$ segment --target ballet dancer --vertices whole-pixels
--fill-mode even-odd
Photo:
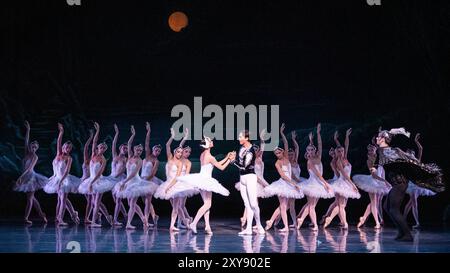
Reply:
[[[156,189],[163,182],[155,176],[159,166],[159,162],[157,158],[161,151],[160,145],[156,145],[150,150],[150,138],[151,130],[150,123],[146,121],[146,127],[145,150],[145,158],[144,158],[141,170],[141,178],[148,182],[148,183],[153,184],[152,188]],[[155,192],[152,192],[147,195],[142,197],[145,205],[144,210],[144,215],[147,222],[148,223],[149,216],[151,215],[153,223],[150,225],[157,226],[158,221],[159,217],[155,212],[154,208],[152,204],[152,198]]]
[[[257,178],[257,197],[260,198],[264,197],[264,188],[270,184],[264,179],[264,163],[262,159],[263,154],[265,146],[264,140],[265,134],[265,129],[263,129],[260,134],[261,146],[253,145],[253,150],[254,148],[256,158],[254,165],[254,171]],[[240,219],[241,227],[245,226],[247,219],[247,209],[245,206],[244,209],[243,215]],[[235,183],[235,188],[240,191],[241,182]],[[257,226],[252,227],[257,229]]]
[[[24,150],[25,148],[24,157],[22,161],[23,167],[23,172],[20,176],[15,183],[14,187],[14,191],[22,192],[26,193],[27,198],[27,202],[25,210],[24,220],[26,224],[32,224],[32,221],[28,220],[33,206],[37,212],[44,222],[47,223],[46,215],[42,210],[39,202],[35,196],[35,192],[43,188],[47,182],[48,178],[34,171],[34,168],[38,160],[38,157],[36,153],[39,148],[39,143],[35,141],[30,142],[30,126],[27,120],[24,124],[26,128]]]
[[[84,145],[83,152],[82,176],[81,179],[82,183],[79,185],[81,186],[85,180],[89,178],[90,176],[90,172],[89,167],[91,158],[89,152],[89,145],[91,144],[93,137],[94,133],[93,130],[89,130],[89,137],[85,143]],[[78,188],[78,192],[84,195],[86,199],[86,206],[84,223],[88,225],[92,223],[89,219],[92,211],[92,194],[86,191],[86,193],[81,192]]]
[[[418,229],[420,228],[418,208],[418,196],[434,196],[436,193],[432,191],[425,188],[420,187],[409,181],[408,186],[406,192],[410,197],[408,202],[405,207],[403,215],[406,219],[408,215],[411,210],[416,223],[413,227],[413,229]],[[420,134],[416,134],[415,138],[415,142],[418,148],[418,152],[417,157],[418,161],[421,162],[423,152],[423,148],[420,142],[419,143]],[[409,153],[414,154],[414,150]]]
[[[104,154],[108,147],[105,142],[97,145],[100,131],[100,126],[96,121],[94,124],[95,132],[92,144],[91,157],[89,164],[89,170],[90,176],[82,182],[78,189],[79,193],[91,195],[92,218],[90,227],[95,228],[102,227],[101,223],[96,223],[99,218],[99,211],[100,209],[110,225],[113,226],[113,217],[109,214],[105,205],[103,204],[102,199],[103,193],[112,190],[115,184],[115,180],[102,175],[106,165],[106,161]]]
[[[116,146],[117,148],[117,143],[119,135],[119,131],[118,126],[114,124],[115,133],[112,144],[112,152],[111,173],[108,179],[113,182],[113,187],[118,183],[126,178],[126,164],[127,160],[128,148],[127,144],[121,144],[119,147],[119,153],[117,153]],[[115,205],[113,221],[113,226],[120,226],[123,224],[117,220],[120,212],[123,214],[124,218],[127,218],[127,213],[121,198],[117,198],[113,193],[112,195]]]
[[[333,181],[332,182],[331,186],[335,194],[335,200],[338,204],[332,210],[329,216],[325,220],[324,229],[328,226],[336,215],[339,215],[343,229],[348,229],[348,224],[346,218],[346,212],[345,210],[348,198],[359,199],[360,195],[357,188],[350,178],[351,170],[351,165],[348,160],[347,157],[349,145],[349,137],[351,133],[351,128],[346,131],[345,148],[339,145],[335,148],[335,169],[338,174],[338,178]]]
[[[56,209],[56,224],[59,226],[69,225],[63,220],[66,207],[73,221],[77,224],[79,223],[78,212],[74,210],[73,206],[68,197],[68,193],[77,193],[78,187],[81,183],[80,179],[70,174],[72,162],[72,158],[70,154],[72,150],[72,143],[68,141],[62,144],[64,129],[62,124],[58,123],[58,128],[59,132],[57,140],[57,153],[52,163],[54,175],[50,178],[44,187],[44,191],[50,194],[57,193],[58,199]]]
[[[229,196],[229,191],[220,184],[217,180],[212,177],[213,168],[215,167],[223,171],[235,157],[235,153],[233,152],[228,153],[226,157],[221,161],[217,161],[215,157],[211,155],[211,150],[214,146],[213,141],[208,137],[204,137],[201,146],[204,150],[200,156],[201,169],[199,173],[185,175],[178,178],[178,181],[189,183],[199,190],[204,203],[199,209],[193,221],[189,226],[194,233],[197,233],[197,224],[201,217],[204,217],[205,221],[205,233],[212,234],[209,220],[210,214],[210,210],[212,203],[212,192],[218,193],[224,196]]]
[[[398,231],[398,235],[395,239],[401,241],[414,241],[408,226],[406,220],[401,213],[400,207],[405,195],[408,184],[407,182],[410,181],[419,186],[426,188],[435,192],[440,192],[446,189],[442,179],[442,173],[440,168],[434,164],[424,164],[420,162],[412,155],[403,151],[396,147],[390,147],[390,143],[393,137],[400,134],[409,137],[410,135],[403,127],[398,129],[382,130],[378,135],[376,139],[378,147],[378,164],[384,167],[386,180],[391,184],[392,188],[388,194],[387,201],[385,205],[385,209],[397,227]],[[375,158],[371,168],[374,169],[376,158]]]
[[[322,198],[330,198],[334,197],[334,193],[327,181],[322,176],[323,170],[323,166],[321,162],[322,148],[322,143],[320,131],[321,131],[320,122],[317,126],[317,137],[318,147],[316,148],[313,143],[313,134],[309,133],[309,140],[310,142],[306,149],[307,166],[310,177],[301,184],[303,192],[307,197],[307,202],[302,209],[301,214],[297,215],[297,230],[301,227],[305,219],[309,214],[312,224],[312,230],[317,232],[318,228],[315,208],[319,199]]]
[[[384,170],[382,166],[380,166],[376,169],[372,168],[372,163],[376,157],[376,146],[370,144],[367,148],[367,165],[372,174],[368,175],[354,175],[353,180],[357,187],[369,194],[370,202],[367,206],[363,216],[359,218],[359,222],[357,225],[358,228],[362,226],[366,221],[369,215],[371,213],[375,221],[375,229],[381,228],[380,218],[381,220],[382,218],[380,214],[382,210],[379,202],[381,202],[382,196],[388,194],[391,188],[390,184],[385,180],[384,175]]]
[[[177,178],[181,175],[186,175],[186,167],[181,160],[183,149],[180,147],[175,148],[173,154],[171,151],[171,144],[175,136],[174,128],[171,128],[171,136],[166,144],[167,161],[166,168],[166,174],[167,180],[158,187],[155,194],[155,197],[161,199],[170,201],[172,209],[169,231],[173,232],[180,230],[175,225],[178,216],[185,222],[185,226],[189,226],[189,219],[185,218],[181,208],[181,202],[184,197],[192,195],[196,193],[195,187],[187,183],[177,181]]]
[[[265,195],[266,197],[277,196],[279,201],[279,207],[274,212],[270,220],[266,221],[266,225],[265,229],[269,230],[280,213],[285,228],[279,230],[279,232],[288,232],[289,230],[287,216],[288,198],[300,199],[304,197],[304,195],[300,187],[291,177],[292,170],[291,169],[291,165],[288,158],[288,142],[284,133],[285,126],[284,122],[280,128],[280,133],[284,147],[284,148],[277,147],[274,151],[274,153],[277,159],[275,166],[280,176],[280,179],[272,183],[268,186],[264,188]]]
[[[241,146],[238,155],[238,159],[233,161],[234,165],[238,167],[240,175],[240,185],[239,190],[245,206],[245,210],[247,227],[237,234],[242,235],[252,235],[252,228],[253,218],[255,219],[257,232],[259,234],[264,234],[265,231],[260,222],[260,211],[258,203],[258,177],[255,171],[257,157],[260,157],[259,167],[261,165],[262,150],[258,156],[255,148],[250,141],[249,136],[249,130],[244,130],[238,134],[238,139]],[[261,139],[263,142],[264,134],[264,129],[261,133]],[[261,181],[262,183],[267,182]]]
[[[339,175],[336,168],[336,160],[335,151],[334,147],[331,147],[329,151],[329,156],[331,157],[330,166],[333,172],[333,177],[332,179],[328,179],[327,181],[331,186],[331,183],[337,179]],[[331,213],[336,206],[338,206],[338,201],[337,203],[336,197],[332,204],[328,207],[327,212],[324,214],[319,222],[319,226],[324,224],[326,219]],[[337,137],[337,132],[336,130],[334,140],[338,142]],[[336,145],[338,146],[337,142]]]
[[[127,198],[129,207],[126,229],[135,229],[136,227],[131,224],[135,213],[137,213],[143,223],[145,229],[148,227],[148,222],[137,202],[138,198],[148,195],[155,192],[155,185],[141,178],[139,172],[142,166],[142,162],[141,155],[143,151],[142,145],[140,144],[133,147],[132,145],[136,134],[134,126],[131,126],[131,135],[128,141],[128,160],[126,166],[127,178],[116,184],[113,192],[117,198]]]

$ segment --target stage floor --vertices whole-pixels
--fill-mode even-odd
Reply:
[[[93,253],[115,252],[120,253],[138,253],[147,252],[168,253],[172,252],[181,253],[211,253],[216,252],[239,253],[271,253],[275,252],[320,253],[368,253],[372,252],[381,253],[403,253],[450,252],[450,229],[441,227],[427,227],[419,231],[413,231],[414,242],[397,242],[393,240],[396,234],[396,230],[390,227],[375,231],[371,226],[358,229],[352,225],[348,231],[344,231],[337,227],[331,227],[327,229],[320,228],[319,232],[313,232],[306,228],[302,228],[299,232],[292,230],[287,234],[280,233],[276,230],[271,230],[264,235],[242,236],[236,234],[241,230],[237,220],[216,220],[212,222],[213,235],[206,235],[203,231],[201,222],[198,227],[198,234],[194,234],[190,231],[183,230],[176,233],[169,233],[167,219],[163,219],[157,229],[151,228],[145,231],[140,227],[132,231],[121,228],[106,227],[93,229],[73,225],[62,228],[55,228],[54,224],[50,223],[46,225],[36,222],[29,227],[18,221],[2,221],[0,228],[0,252],[33,252],[66,253],[74,251]]]

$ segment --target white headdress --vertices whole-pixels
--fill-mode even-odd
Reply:
[[[400,134],[404,135],[409,138],[410,136],[410,132],[406,131],[405,128],[401,127],[402,128],[394,128],[389,131],[389,134],[393,135],[397,135]]]
[[[204,140],[205,144],[203,144],[199,145],[205,149],[207,149],[211,147],[211,143],[212,143],[211,139],[208,137],[204,136]]]

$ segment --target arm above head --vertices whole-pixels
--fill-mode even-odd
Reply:
[[[295,156],[294,157],[294,161],[297,162],[298,160],[300,149],[298,144],[296,140],[296,136],[297,136],[295,131],[293,131],[292,134],[292,139],[294,147]]]
[[[288,155],[288,150],[289,148],[287,139],[284,133],[285,126],[284,122],[281,126],[280,131],[280,135],[281,135],[284,148],[284,153],[287,158]]]
[[[420,137],[420,133],[417,133],[415,137],[415,142],[417,146],[418,150],[418,154],[417,159],[418,159],[420,163],[421,161],[421,160],[423,152],[423,147],[419,141]]]
[[[171,145],[173,141],[175,134],[174,129],[172,128],[170,128],[171,136],[166,143],[166,150],[167,160],[171,160],[173,157],[171,150]]]
[[[130,128],[131,134],[131,135],[127,143],[128,147],[128,158],[129,160],[132,156],[133,158],[133,150],[132,145],[135,137],[136,131],[135,133],[135,129],[133,125],[131,125],[131,130]]]
[[[93,140],[92,147],[91,158],[95,156],[96,154],[96,148],[98,140],[100,127],[98,123],[96,122],[94,122],[95,134]]]
[[[344,145],[345,151],[345,155],[344,153],[345,158],[347,158],[349,147],[349,138],[352,132],[352,128],[349,128],[346,132],[346,136]]]
[[[338,137],[339,139],[339,132],[336,130],[333,136],[334,141],[336,145],[336,147],[337,147],[341,146],[341,142],[340,144]]]
[[[150,123],[148,122],[146,122],[146,130],[145,147],[145,151],[146,157],[148,157],[150,156],[152,151],[151,152],[150,145],[150,136],[151,130]]]
[[[25,155],[29,154],[30,152],[29,146],[30,132],[30,125],[28,121],[25,121],[24,124],[26,128],[25,139],[24,145]]]
[[[322,152],[322,147],[321,130],[321,125],[322,124],[318,123],[317,128],[317,134],[318,148],[317,153],[319,158],[321,158]]]
[[[187,140],[189,136],[189,131],[187,127],[185,130],[184,136],[182,140],[179,145],[179,147],[183,148],[185,143]]]
[[[89,137],[84,146],[83,153],[84,159],[84,163],[87,163],[89,160],[90,159],[89,154],[89,146],[93,138],[93,130],[89,130]]]
[[[119,133],[118,125],[114,124],[115,135],[114,136],[112,144],[112,153],[113,159],[117,157],[117,150],[116,150]]]
[[[59,132],[57,140],[57,156],[62,155],[62,141],[64,130],[63,125],[60,123],[58,123],[58,128]]]
[[[265,150],[265,141],[266,129],[263,129],[260,134],[260,148],[256,156],[261,158]]]

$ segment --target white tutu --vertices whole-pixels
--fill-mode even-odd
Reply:
[[[318,177],[316,176],[312,170],[308,169],[308,170],[310,177],[305,181],[299,183],[299,185],[305,195],[309,197],[320,198],[329,199],[327,198],[332,198],[334,197],[334,193],[332,188],[330,186],[330,191],[327,191]],[[323,171],[323,167],[321,163],[317,165],[316,166],[321,175]]]
[[[301,189],[297,190],[293,185],[286,181],[285,181],[281,178],[276,181],[273,182],[268,186],[264,188],[265,197],[277,196],[280,197],[291,198],[300,199],[304,197],[304,195]]]
[[[212,176],[213,165],[210,163],[207,164],[202,166],[201,167],[200,173],[190,174],[178,177],[178,181],[188,183],[196,188],[196,189],[204,191],[213,192],[220,194],[224,196],[229,196],[229,191],[225,188],[215,179]]]
[[[60,191],[66,193],[76,193],[78,192],[78,188],[81,182],[80,178],[74,176],[69,174],[64,181],[60,182],[61,178],[57,176],[53,176],[49,178],[47,183],[43,188],[46,193],[52,194],[56,193]],[[59,188],[60,183],[62,186]]]
[[[408,187],[406,191],[406,193],[411,195],[414,194],[421,196],[434,196],[436,193],[432,191],[418,186],[410,181],[408,183]]]
[[[114,186],[113,193],[116,197],[125,199],[139,197],[144,196],[155,193],[158,187],[159,186],[154,183],[142,179],[138,176],[136,176],[131,179],[123,190],[120,189],[124,182],[124,180],[118,183]]]
[[[362,190],[368,192],[368,193],[381,194],[385,195],[389,193],[391,186],[379,180],[372,177],[372,175],[354,175],[352,179],[356,186]]]
[[[21,182],[22,183],[18,184],[19,181],[16,182],[13,188],[14,191],[23,192],[33,192],[41,189],[47,184],[48,178],[38,173],[34,172],[34,170],[32,170],[22,177]]]
[[[116,184],[125,179],[126,175],[124,174],[117,177],[107,176],[109,177],[100,177],[93,185],[93,192],[96,193],[102,193],[110,191],[112,191]]]
[[[171,181],[166,181],[161,184],[157,189],[154,196],[157,198],[167,200],[174,198],[183,197],[190,197],[194,195],[199,193],[199,191],[197,190],[191,185],[187,183],[179,181],[176,182],[166,194],[166,190],[169,185]]]
[[[354,188],[347,182],[342,178],[339,178],[331,182],[331,186],[334,192],[339,195],[346,198],[359,199],[361,196],[359,192],[355,192]]]
[[[264,192],[265,187],[263,186],[258,182],[257,183],[257,197],[260,198],[264,198],[265,196],[265,190]],[[240,190],[241,182],[237,182],[236,184],[235,182],[235,187],[239,192]]]

